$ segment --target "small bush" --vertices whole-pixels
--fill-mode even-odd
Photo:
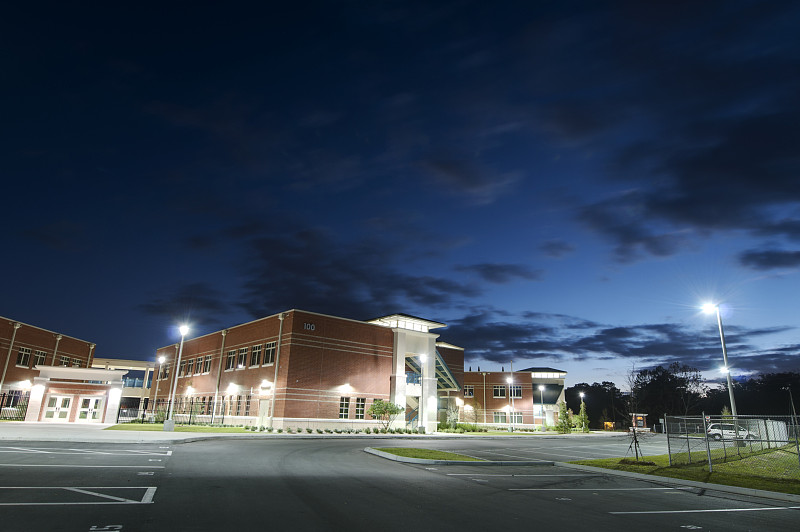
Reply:
[[[310,434],[313,432],[311,428],[306,428],[306,432]]]
[[[368,427],[364,429],[364,431],[366,434],[370,434],[371,433],[371,429]]]
[[[323,434],[323,430],[319,429],[316,429],[316,432],[319,434]]]
[[[277,428],[277,433],[282,433],[283,431],[283,429],[279,428],[278,430]]]

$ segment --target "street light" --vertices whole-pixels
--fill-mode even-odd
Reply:
[[[513,432],[514,414],[514,399],[512,389],[513,378],[510,375],[507,379],[509,386],[509,390],[510,412],[510,417],[509,432]]]
[[[174,431],[174,425],[175,425],[173,417],[174,403],[174,397],[176,392],[178,377],[177,373],[176,373],[172,389],[169,400],[168,417],[164,424],[163,431]],[[182,325],[178,328],[181,335],[181,340],[177,360],[175,366],[175,371],[177,371],[180,366],[181,359],[185,336],[189,331],[189,327],[186,325]]]
[[[727,352],[720,311],[718,304],[711,303],[707,303],[702,306],[703,312],[709,314],[715,312],[717,319],[721,342],[724,365],[723,370],[726,375],[727,383],[731,406],[731,413],[734,419],[737,419],[737,412],[732,385],[732,381],[730,372],[730,368],[728,363]]]
[[[545,389],[545,385],[539,385],[538,388],[540,392],[541,399],[541,403],[542,425],[542,431],[545,431],[546,415],[545,417],[544,404],[543,393]]]

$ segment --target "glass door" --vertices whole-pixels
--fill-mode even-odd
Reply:
[[[44,421],[63,422],[69,421],[69,415],[72,402],[72,396],[66,396],[52,395],[48,397],[44,412]]]
[[[103,398],[101,397],[81,397],[76,421],[81,422],[100,422],[102,418]]]

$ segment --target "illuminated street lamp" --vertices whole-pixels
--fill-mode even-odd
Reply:
[[[579,395],[581,400],[581,410],[585,409],[584,401],[585,393],[580,391]],[[585,420],[585,416],[581,418],[582,424],[582,431],[586,432]]]
[[[724,366],[721,370],[726,374],[727,384],[731,406],[731,413],[736,420],[737,416],[737,411],[734,396],[730,368],[728,362],[727,352],[720,311],[718,304],[711,303],[707,303],[702,306],[703,313],[711,314],[715,312],[717,319],[721,342],[723,356]]]
[[[175,425],[173,417],[174,403],[174,397],[176,392],[178,377],[177,373],[176,373],[169,399],[168,417],[164,424],[163,431],[174,431],[174,425]],[[189,327],[186,325],[182,325],[178,328],[181,335],[181,340],[177,360],[175,366],[175,372],[180,366],[182,352],[185,336],[189,331]]]
[[[541,403],[542,425],[542,431],[546,430],[545,429],[545,425],[546,419],[545,415],[544,404],[543,393],[545,389],[545,385],[539,385],[538,388],[540,392],[541,399]]]

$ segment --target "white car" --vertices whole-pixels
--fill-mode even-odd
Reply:
[[[711,423],[707,429],[707,435],[708,437],[718,441],[723,439],[727,440],[742,439],[751,440],[756,439],[756,436],[740,425],[738,427],[731,423]]]

